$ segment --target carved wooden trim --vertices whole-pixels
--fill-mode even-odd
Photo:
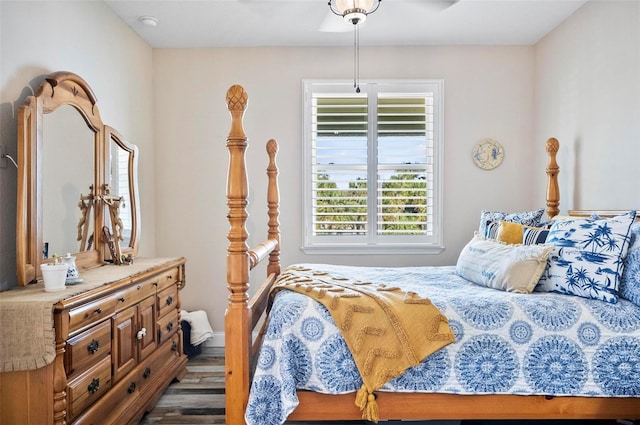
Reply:
[[[17,239],[16,248],[17,282],[18,286],[24,286],[36,279],[36,271],[39,263],[38,259],[42,254],[37,251],[37,227],[39,222],[37,214],[30,213],[36,200],[36,186],[37,182],[34,176],[37,168],[36,147],[37,121],[36,117],[37,111],[36,97],[29,96],[23,105],[18,108],[18,141],[17,145],[18,153],[17,211],[16,228]]]
[[[61,71],[50,74],[45,78],[45,82],[40,87],[37,97],[42,98],[43,102],[43,113],[49,113],[63,104],[69,104],[74,106],[81,114],[90,128],[95,132],[99,132],[103,124],[100,115],[99,110],[96,105],[97,98],[88,83],[82,78],[76,74],[64,71]]]
[[[69,335],[69,313],[68,310],[54,316],[54,326],[56,330],[56,356],[53,364],[54,370],[53,375],[53,417],[55,425],[63,425],[67,423],[67,379],[64,364],[64,357],[66,350],[66,341]]]

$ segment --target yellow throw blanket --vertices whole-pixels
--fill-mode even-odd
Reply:
[[[400,375],[408,368],[417,365],[428,356],[455,340],[447,319],[428,299],[419,297],[416,293],[403,291],[397,287],[350,280],[323,272],[300,267],[291,266],[282,273],[273,287],[273,291],[288,289],[311,297],[324,305],[331,314],[353,356],[363,381],[363,385],[356,395],[356,404],[363,412],[363,419],[376,422],[379,418],[377,405],[373,392],[380,388],[388,381]]]

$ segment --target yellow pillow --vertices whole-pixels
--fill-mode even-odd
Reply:
[[[523,230],[525,226],[521,224],[517,223],[510,222],[504,221],[500,221],[496,236],[496,239],[501,242],[511,244],[523,244]]]

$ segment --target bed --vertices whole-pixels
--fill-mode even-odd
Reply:
[[[268,140],[267,194],[268,232],[266,240],[250,250],[247,244],[247,205],[248,183],[245,161],[247,142],[242,123],[248,96],[242,86],[234,85],[227,91],[227,103],[231,116],[231,127],[227,140],[229,155],[227,197],[229,225],[227,262],[228,304],[225,321],[226,423],[279,424],[288,421],[316,421],[375,419],[640,419],[640,295],[629,283],[624,288],[612,284],[612,277],[640,280],[640,250],[633,251],[635,231],[640,233],[640,225],[635,211],[570,211],[574,219],[555,220],[546,225],[546,244],[535,245],[537,263],[544,264],[533,285],[525,278],[527,290],[479,284],[464,278],[475,272],[464,268],[463,255],[472,255],[481,244],[499,244],[498,248],[521,249],[525,244],[510,245],[490,239],[490,224],[510,225],[481,218],[479,231],[461,253],[457,265],[437,267],[368,268],[318,264],[296,264],[281,270],[279,247],[277,142]],[[279,290],[293,275],[326,284],[350,283],[391,287],[429,301],[443,314],[453,338],[423,360],[370,393],[369,398],[375,406],[375,416],[366,416],[353,397],[363,385],[348,348],[326,306],[299,291]],[[582,269],[583,249],[577,259],[570,241],[575,232],[593,233],[595,228],[621,236],[605,248],[617,252],[608,263],[594,253],[597,269]],[[558,141],[550,138],[545,145],[549,156],[546,213],[550,219],[559,214],[558,166],[556,160]],[[251,271],[264,260],[268,275],[250,297],[248,292]],[[584,285],[574,293],[577,281],[600,275],[603,285]],[[568,288],[556,286],[555,275],[572,276]],[[626,261],[634,260],[633,267],[622,268]],[[538,292],[541,284],[549,289]]]

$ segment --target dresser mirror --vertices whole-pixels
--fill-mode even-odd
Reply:
[[[137,182],[137,148],[125,141],[117,131],[102,122],[96,98],[88,84],[78,75],[67,72],[57,72],[47,76],[34,96],[29,96],[18,110],[18,169],[17,234],[17,269],[18,285],[23,286],[40,278],[40,264],[53,261],[54,254],[63,255],[70,253],[76,257],[76,266],[80,271],[100,266],[108,261],[119,264],[123,258],[136,256],[140,221]]]
[[[115,227],[114,235],[118,238],[119,243],[116,247],[119,255],[137,254],[138,233],[140,226],[139,204],[137,180],[137,171],[138,151],[136,146],[127,142],[119,132],[109,126],[105,126],[105,139],[107,144],[108,164],[107,173],[108,191],[117,195],[121,200],[115,199],[118,204],[118,215],[116,223],[111,223],[111,227]],[[111,207],[110,212],[116,212]]]

